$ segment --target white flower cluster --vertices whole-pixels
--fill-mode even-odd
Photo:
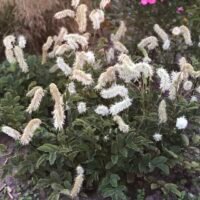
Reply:
[[[184,129],[187,127],[188,123],[188,121],[185,116],[184,116],[177,118],[176,125],[177,129],[181,129],[179,130]]]
[[[125,86],[121,85],[119,85],[115,84],[110,87],[111,88],[101,90],[100,94],[104,99],[108,99],[113,98],[119,95],[119,96],[124,97],[126,97],[128,94],[128,90]]]
[[[78,112],[81,114],[85,113],[87,111],[86,104],[85,102],[79,102],[77,106]]]
[[[109,115],[109,111],[108,107],[107,107],[103,105],[98,105],[96,109],[95,108],[95,112],[99,115],[105,116]]]
[[[168,91],[170,88],[171,84],[170,77],[167,71],[163,68],[159,68],[158,70],[157,68],[157,74],[160,79],[160,88],[162,92]]]

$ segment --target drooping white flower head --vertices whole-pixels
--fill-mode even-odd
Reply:
[[[200,86],[199,86],[195,89],[196,91],[196,92],[200,93]]]
[[[177,129],[181,129],[179,130],[184,129],[187,127],[188,123],[188,121],[185,116],[184,116],[177,118],[176,123],[176,125]]]
[[[14,46],[13,46],[15,42],[15,36],[13,35],[9,35],[7,36],[3,39],[3,43],[7,50],[8,49],[13,49]]]
[[[185,81],[183,85],[184,90],[189,91],[187,90],[191,90],[191,89],[193,85],[194,84],[190,81]]]
[[[128,133],[129,131],[129,124],[128,126],[120,116],[117,115],[113,117],[113,120],[118,124],[119,130],[123,132],[124,133]]]
[[[112,0],[101,0],[100,5],[100,9],[104,10],[106,7],[111,1]]]
[[[170,45],[170,41],[168,36],[166,32],[157,24],[154,25],[154,30],[162,40],[163,42],[163,49],[165,50],[169,49]]]
[[[160,88],[162,91],[163,92],[164,92],[170,89],[171,84],[170,77],[167,71],[163,68],[159,68],[158,70],[157,68],[157,75],[159,76],[160,80]]]
[[[23,49],[24,48],[26,47],[26,42],[27,44],[26,38],[22,35],[21,34],[18,38],[18,46]]]
[[[105,116],[109,115],[109,110],[107,106],[102,105],[98,105],[98,106],[95,110],[95,112],[99,115]]]
[[[111,105],[110,109],[110,113],[114,116],[123,111],[132,105],[132,100],[128,97],[125,98],[125,99],[112,105]]]
[[[77,8],[80,2],[80,0],[72,0],[71,2],[71,6],[75,8]]]
[[[86,61],[90,64],[94,64],[95,62],[95,56],[93,52],[91,51],[89,51],[85,53],[86,59]]]
[[[55,12],[54,18],[57,19],[62,19],[66,17],[74,18],[75,16],[75,12],[74,11],[69,9],[65,9],[65,10],[60,11],[56,13]]]
[[[61,69],[66,76],[70,75],[72,73],[72,69],[70,68],[68,64],[67,65],[62,57],[57,57],[57,61],[55,62],[57,62],[57,66]]]
[[[104,23],[104,11],[100,9],[96,9],[92,10],[92,11],[89,16],[90,20],[91,20],[93,25],[93,29],[96,30],[100,29],[100,26],[103,21]]]
[[[84,174],[84,170],[82,166],[78,165],[80,166],[77,166],[76,171],[77,171],[77,175]]]
[[[125,86],[121,85],[113,84],[110,88],[106,89],[103,89],[100,93],[101,97],[105,98],[103,99],[108,99],[113,98],[119,95],[119,96],[124,97],[126,97],[128,94],[128,90]]]
[[[162,140],[162,135],[160,133],[156,133],[153,135],[153,139],[157,142],[158,142]]]
[[[159,119],[159,123],[166,123],[167,122],[167,118],[166,105],[166,101],[164,100],[162,100],[159,105],[158,111]]]
[[[172,30],[172,34],[175,36],[177,36],[181,34],[181,31],[179,27],[174,27]]]
[[[77,106],[78,112],[81,114],[86,112],[87,111],[86,104],[85,102],[79,102]]]
[[[15,140],[19,140],[21,136],[21,133],[20,133],[16,130],[8,126],[3,126],[1,129],[1,131],[11,137]]]
[[[74,82],[70,82],[68,85],[68,90],[71,96],[72,95],[76,93],[76,90]]]
[[[190,100],[190,102],[198,102],[198,98],[196,96],[192,96]]]

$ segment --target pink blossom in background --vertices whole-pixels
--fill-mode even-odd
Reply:
[[[156,0],[141,0],[141,4],[144,5],[150,4],[154,4],[158,1]]]
[[[176,13],[180,14],[185,11],[184,10],[184,9],[181,5],[181,7],[179,7],[176,9]]]

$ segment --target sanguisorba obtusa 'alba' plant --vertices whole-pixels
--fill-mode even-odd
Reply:
[[[168,71],[168,66],[160,66],[153,62],[149,52],[159,47],[159,42],[163,43],[162,48],[169,52],[172,45],[171,39],[175,40],[179,37],[183,37],[186,45],[191,46],[192,41],[189,29],[183,25],[172,30],[173,36],[163,30],[157,23],[154,27],[155,36],[148,36],[138,43],[138,48],[143,54],[139,62],[135,62],[122,42],[127,30],[125,22],[121,21],[118,30],[111,34],[109,39],[104,38],[105,44],[101,45],[102,32],[101,26],[105,19],[106,5],[111,2],[102,0],[99,7],[91,11],[85,4],[72,0],[73,10],[67,9],[54,14],[54,19],[59,20],[69,17],[74,19],[79,27],[79,33],[70,33],[62,26],[58,35],[49,36],[42,48],[43,53],[41,63],[54,63],[47,73],[54,73],[58,82],[51,83],[44,88],[39,85],[30,88],[26,96],[30,103],[26,110],[30,118],[37,115],[37,118],[31,120],[24,130],[23,134],[5,124],[2,128],[3,132],[14,139],[19,140],[20,144],[32,146],[28,155],[24,159],[20,166],[24,164],[23,173],[31,173],[36,183],[36,188],[49,188],[49,198],[58,197],[62,194],[75,199],[79,194],[84,181],[84,188],[90,188],[99,184],[99,190],[104,196],[114,199],[127,199],[126,186],[127,182],[125,178],[128,174],[135,177],[144,177],[147,182],[158,184],[156,176],[148,176],[155,171],[169,176],[175,165],[193,171],[199,169],[199,164],[195,161],[195,157],[186,157],[184,153],[199,146],[199,127],[200,123],[199,100],[199,83],[200,71],[196,71],[185,57],[179,59],[178,67],[172,71]],[[8,35],[4,40],[6,58],[11,65],[16,64],[22,72],[27,73],[32,69],[27,63],[23,51],[26,41],[22,35],[18,39],[13,35]],[[49,115],[43,116],[39,111],[49,104]],[[71,174],[76,167],[77,175],[73,182]],[[157,186],[165,190],[165,182]],[[59,88],[60,82],[66,86]],[[43,104],[43,101],[48,101],[48,104]],[[91,23],[93,30],[89,29]],[[46,75],[41,73],[41,77]]]

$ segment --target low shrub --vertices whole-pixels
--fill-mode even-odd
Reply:
[[[199,108],[199,59],[194,56],[187,57],[185,53],[189,53],[194,43],[191,39],[190,31],[186,26],[174,27],[173,34],[167,33],[157,25],[154,26],[155,34],[144,39],[138,44],[137,55],[130,56],[127,49],[120,41],[125,37],[126,29],[124,22],[120,22],[120,27],[109,36],[107,32],[100,31],[98,26],[104,21],[104,7],[101,3],[101,9],[90,12],[85,11],[85,6],[81,5],[75,10],[76,20],[79,25],[79,34],[69,33],[63,27],[57,37],[49,37],[47,41],[43,46],[42,65],[40,57],[32,56],[27,56],[25,61],[23,56],[21,43],[11,39],[14,36],[9,36],[3,40],[7,51],[13,53],[6,55],[10,63],[6,62],[2,64],[0,69],[2,75],[0,79],[3,97],[0,101],[2,131],[14,138],[16,142],[15,151],[4,167],[4,175],[13,173],[23,181],[32,180],[33,190],[44,189],[48,199],[73,198],[78,195],[84,177],[83,191],[98,190],[105,198],[109,197],[114,200],[132,199],[141,198],[153,190],[162,190],[162,198],[184,199],[187,195],[183,192],[190,178],[194,181],[200,170],[199,159],[199,147],[200,143],[199,128],[200,121]],[[55,17],[60,18],[73,14],[74,10],[57,12]],[[86,27],[88,15],[94,30],[87,34]],[[74,170],[77,169],[77,176],[73,185]],[[180,176],[187,174],[185,179]]]

